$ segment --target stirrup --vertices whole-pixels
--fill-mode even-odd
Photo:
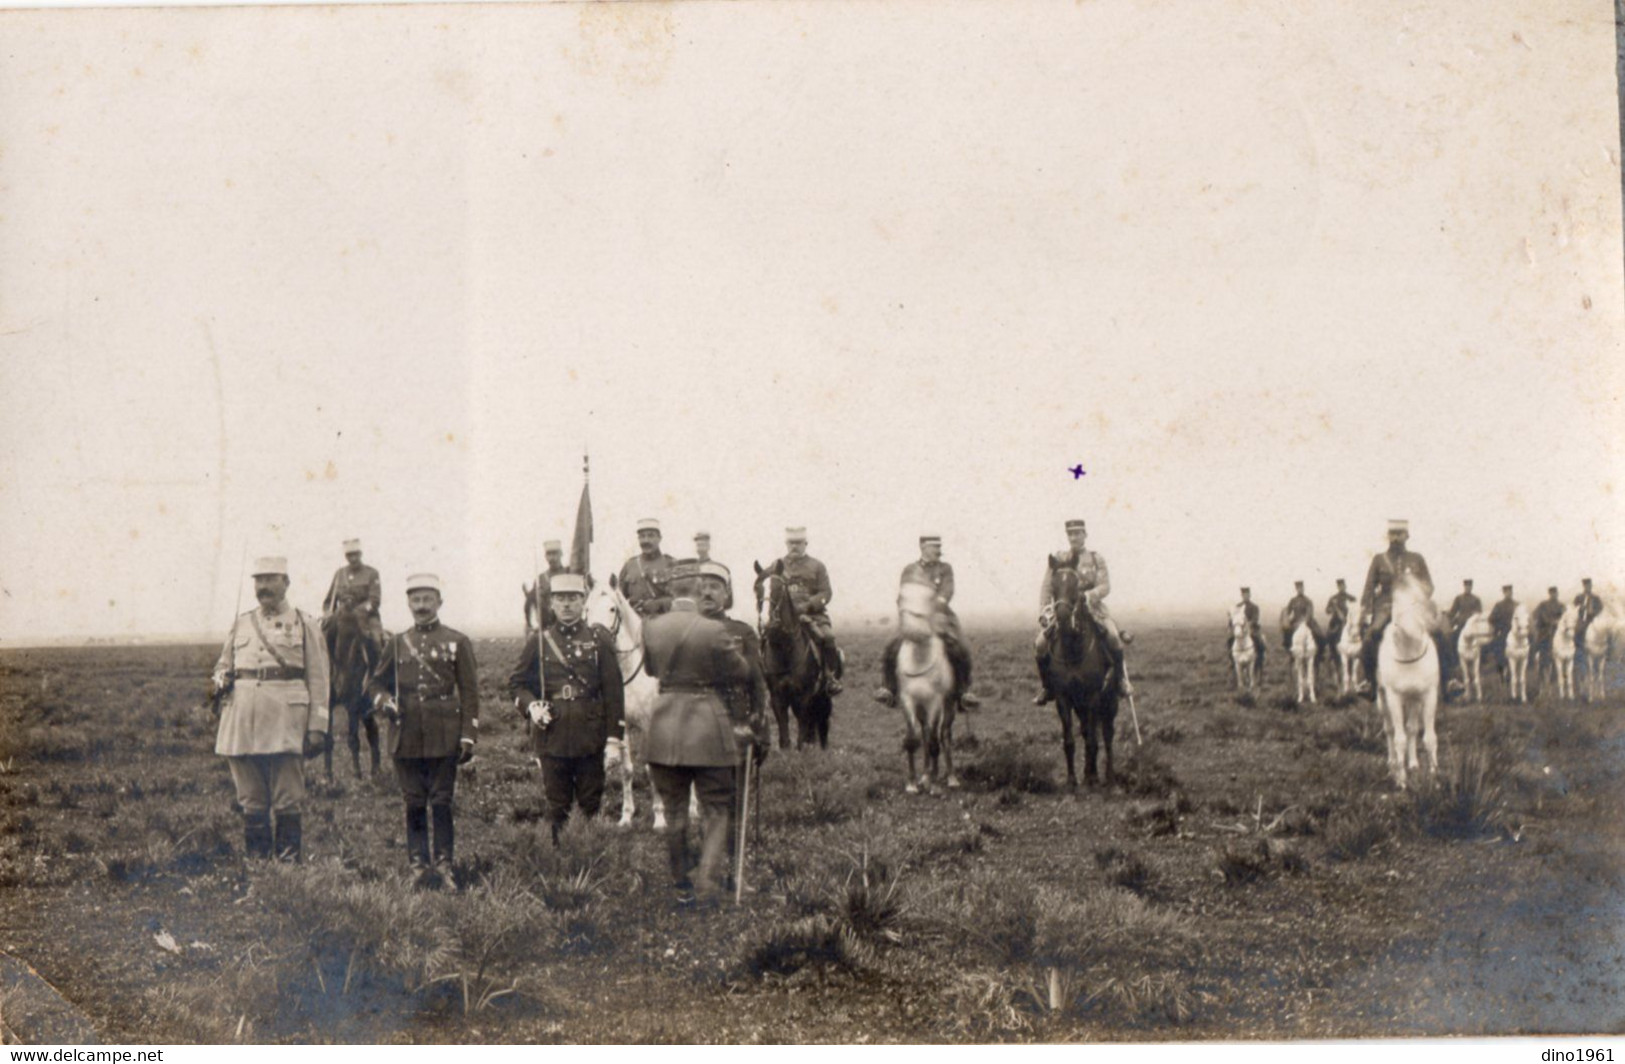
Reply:
[[[897,696],[883,687],[878,687],[873,691],[872,696],[874,701],[886,706],[895,707],[897,703]]]

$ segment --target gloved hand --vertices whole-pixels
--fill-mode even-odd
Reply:
[[[551,722],[553,717],[549,703],[537,700],[530,703],[527,709],[527,714],[532,724],[540,728],[546,728]]]
[[[465,737],[460,740],[460,747],[458,761],[458,766],[466,766],[474,759],[475,740]]]
[[[737,723],[732,726],[733,735],[737,744],[741,746],[754,741],[754,733],[748,724],[741,723]]]
[[[211,678],[210,697],[214,697],[228,691],[232,685],[232,675],[228,670],[220,669],[213,673]]]
[[[377,701],[375,711],[381,714],[393,724],[399,725],[401,718],[398,702],[393,698],[387,695],[382,697]]]
[[[316,756],[325,750],[327,732],[318,731],[306,731],[303,741],[303,756],[308,759]]]

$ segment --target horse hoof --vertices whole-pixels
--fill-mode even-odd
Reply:
[[[919,788],[912,782],[905,785],[905,793],[911,795],[917,795],[919,792]]]
[[[961,784],[957,776],[950,775],[947,780],[946,784],[949,789],[960,789]]]
[[[633,821],[631,817],[624,816],[618,820],[617,827],[624,829],[629,828],[633,826]]]

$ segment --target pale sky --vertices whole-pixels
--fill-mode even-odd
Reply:
[[[1470,575],[1488,599],[1509,579],[1530,599],[1548,584],[1625,583],[1621,440],[1625,314],[1612,8],[1599,0],[1525,0],[1460,6],[1337,0],[1221,3],[824,2],[0,12],[0,639],[225,631],[243,552],[289,555],[295,604],[315,610],[348,536],[360,536],[385,581],[385,624],[405,624],[403,577],[422,568],[442,573],[449,624],[518,631],[518,590],[543,539],[568,534],[590,445],[601,575],[633,553],[635,519],[658,516],[678,556],[702,524],[737,575],[781,552],[783,527],[803,523],[832,576],[836,620],[885,614],[921,532],[944,534],[965,615],[1035,611],[1045,552],[1064,547],[1063,520],[1082,515],[1112,572],[1119,615],[1224,610],[1242,582],[1276,609],[1301,577],[1320,603],[1341,575],[1357,587],[1389,517],[1407,517],[1446,598]]]

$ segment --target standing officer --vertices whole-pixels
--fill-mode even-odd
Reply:
[[[1284,649],[1290,652],[1292,633],[1300,623],[1307,621],[1315,641],[1318,657],[1318,651],[1325,641],[1324,634],[1316,618],[1313,604],[1304,591],[1304,582],[1299,580],[1294,582],[1295,593],[1284,608],[1281,617],[1281,624]]]
[[[661,535],[658,519],[640,519],[637,524],[637,536],[640,552],[624,564],[619,577],[620,589],[634,609],[642,616],[647,617],[666,612],[671,607],[671,596],[667,588],[670,570],[676,560],[660,551]]]
[[[961,703],[969,707],[977,706],[980,700],[968,691],[971,680],[971,662],[958,619],[951,607],[955,586],[952,565],[941,558],[942,540],[937,534],[920,537],[921,558],[906,565],[900,577],[899,587],[912,583],[932,587],[935,591],[935,610],[932,620],[934,630],[943,639],[946,653],[952,665]],[[902,640],[899,634],[888,643],[883,656],[883,688],[875,694],[876,700],[890,706],[897,705],[897,659]]]
[[[1582,578],[1583,592],[1574,598],[1573,604],[1577,612],[1576,637],[1576,667],[1583,669],[1586,661],[1585,636],[1590,623],[1603,611],[1604,605],[1600,597],[1593,593],[1591,578]]]
[[[438,616],[442,601],[440,578],[423,572],[407,579],[407,597],[415,626],[388,641],[370,687],[376,706],[397,724],[397,744],[393,754],[405,806],[407,848],[410,868],[423,877],[430,867],[429,823],[432,814],[433,839],[432,864],[442,886],[454,886],[452,867],[454,856],[453,802],[458,765],[471,760],[478,731],[478,675],[473,646],[469,637],[441,623]]]
[[[544,551],[547,567],[544,572],[537,574],[535,586],[526,589],[525,619],[527,632],[536,629],[538,612],[548,625],[554,621],[549,608],[549,596],[553,578],[569,572],[562,559],[562,545],[560,540],[545,540]]]
[[[1552,657],[1552,641],[1565,608],[1559,597],[1559,588],[1549,587],[1548,597],[1537,606],[1531,617],[1533,642],[1531,655],[1536,665],[1537,689],[1549,668],[1555,676],[1555,664]]]
[[[341,610],[352,610],[375,645],[383,643],[383,633],[379,612],[381,601],[381,580],[377,569],[362,563],[361,540],[352,538],[344,541],[343,546],[347,563],[335,572],[323,603],[323,614],[326,619]]]
[[[741,651],[749,667],[749,679],[726,686],[723,693],[729,719],[734,728],[738,748],[735,769],[736,790],[742,795],[745,787],[746,752],[753,747],[755,764],[758,768],[766,759],[771,745],[767,714],[770,707],[768,689],[763,668],[758,635],[753,626],[728,616],[726,611],[733,606],[730,570],[719,563],[700,560],[697,565],[696,603],[702,616],[722,622],[729,635],[739,638]],[[742,800],[736,800],[731,806],[727,830],[727,873],[723,879],[728,890],[733,890],[733,872],[739,835],[745,826],[740,816]],[[750,730],[746,740],[738,728],[742,723]]]
[[[721,621],[700,614],[696,597],[711,595],[726,596],[726,582],[713,575],[702,575],[699,563],[685,562],[674,568],[670,585],[675,597],[670,611],[651,618],[643,630],[646,670],[659,680],[660,690],[653,707],[646,746],[651,779],[671,819],[666,835],[670,870],[681,901],[714,899],[721,890],[728,843],[728,828],[736,791],[735,767],[741,756],[741,746],[754,740],[749,724],[730,718],[727,695],[735,685],[754,682],[740,641]],[[691,851],[687,828],[690,787],[699,799],[702,821],[702,840],[694,880],[690,883]]]
[[[1513,584],[1503,585],[1503,599],[1497,602],[1490,612],[1488,620],[1492,630],[1492,639],[1485,647],[1499,674],[1504,676],[1507,664],[1505,654],[1506,643],[1518,605],[1514,597]]]
[[[624,741],[624,689],[613,637],[604,628],[584,622],[586,576],[564,572],[552,578],[553,623],[539,634],[529,634],[508,684],[509,695],[529,722],[533,748],[540,763],[552,834],[555,844],[575,802],[588,819],[599,814],[605,783],[604,754],[607,743]],[[545,662],[539,657],[545,645]]]
[[[823,563],[807,554],[808,539],[805,527],[792,527],[786,529],[786,554],[777,564],[782,567],[782,586],[788,590],[792,604],[818,643],[825,668],[829,676],[827,690],[832,696],[841,693],[845,659],[836,646],[827,607],[832,598],[832,589],[827,570]]]
[[[1126,674],[1123,639],[1104,602],[1111,589],[1109,573],[1105,560],[1100,554],[1086,549],[1087,525],[1081,518],[1064,522],[1070,550],[1054,554],[1054,559],[1076,570],[1079,574],[1087,610],[1101,630],[1117,672],[1121,693],[1132,696],[1133,690]],[[1049,637],[1053,622],[1053,594],[1050,571],[1047,567],[1041,589],[1040,629],[1034,642],[1042,691],[1032,702],[1042,706],[1054,698],[1048,681]]]
[[[329,724],[329,668],[325,641],[307,617],[285,600],[289,581],[286,558],[269,556],[256,559],[252,572],[258,607],[236,618],[212,676],[213,694],[227,694],[218,726],[215,753],[226,757],[244,819],[244,850],[248,858],[269,858],[299,860],[302,848],[300,806],[305,794],[303,760],[323,749]]]
[[[1395,519],[1388,522],[1388,550],[1372,558],[1361,598],[1362,616],[1367,626],[1362,647],[1362,661],[1366,678],[1363,689],[1373,701],[1376,696],[1377,658],[1381,637],[1391,619],[1393,586],[1404,577],[1414,581],[1429,600],[1435,589],[1425,559],[1418,553],[1407,549],[1408,521]],[[1452,641],[1435,628],[1432,635],[1437,648],[1441,672],[1441,689],[1454,673],[1456,654]]]

